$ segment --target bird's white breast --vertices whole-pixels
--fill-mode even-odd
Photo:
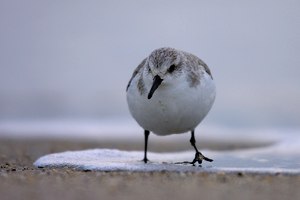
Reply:
[[[187,81],[182,77],[176,80],[177,84],[162,83],[156,91],[151,99],[147,99],[147,94],[141,95],[140,94],[137,88],[137,82],[138,78],[136,76],[132,81],[127,92],[127,100],[130,112],[139,125],[143,128],[159,135],[166,135],[178,133],[183,133],[194,129],[204,118],[212,107],[216,94],[214,82],[208,74],[204,73],[201,77],[200,84],[194,87],[190,87]],[[146,93],[149,92],[150,87],[146,87]]]

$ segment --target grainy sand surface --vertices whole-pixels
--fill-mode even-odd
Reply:
[[[1,200],[30,199],[65,199],[63,200],[72,199],[133,199],[194,199],[208,199],[212,200],[217,199],[227,200],[238,199],[263,199],[282,200],[291,199],[293,200],[300,199],[300,175],[272,174],[236,173],[225,173],[221,171],[217,173],[199,172],[176,173],[176,172],[150,172],[145,173],[131,172],[98,172],[90,171],[86,172],[69,169],[41,169],[35,168],[32,164],[37,158],[43,155],[51,153],[69,150],[77,150],[95,148],[117,148],[127,150],[138,150],[142,149],[142,144],[136,144],[128,142],[123,142],[117,143],[110,141],[95,142],[50,140],[30,140],[0,139],[0,190]],[[210,147],[214,149],[222,149],[231,148],[235,145],[229,144],[224,145],[216,144],[208,144],[205,148]],[[170,151],[174,150],[174,144],[161,146],[156,143],[158,151]],[[188,146],[176,146],[176,150],[190,148]]]

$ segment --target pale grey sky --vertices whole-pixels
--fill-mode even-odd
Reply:
[[[82,1],[35,0],[20,1],[12,0],[0,0],[0,119],[41,118],[91,118],[130,117],[126,103],[125,88],[133,70],[153,49],[168,46],[194,53],[204,60],[211,68],[217,85],[217,97],[214,107],[205,122],[233,126],[282,126],[291,127],[300,126],[300,56],[300,4],[298,0],[276,1],[267,0],[255,1],[224,1],[220,0],[212,1]]]

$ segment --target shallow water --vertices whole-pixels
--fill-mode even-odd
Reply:
[[[164,170],[171,171],[202,171],[235,172],[275,173],[300,173],[300,136],[297,130],[290,131],[274,129],[254,130],[232,130],[223,128],[209,127],[204,127],[204,134],[200,137],[213,141],[227,140],[233,143],[250,142],[269,142],[270,146],[259,147],[247,149],[239,149],[224,151],[218,151],[206,150],[201,152],[207,156],[215,160],[211,163],[205,162],[199,167],[194,167],[190,165],[174,164],[176,162],[187,161],[191,161],[194,155],[193,151],[162,153],[157,153],[149,152],[148,158],[152,161],[148,164],[145,164],[140,161],[143,156],[143,151],[122,151],[114,149],[97,149],[80,151],[66,152],[44,156],[35,162],[35,166],[40,167],[69,167],[81,170],[117,171],[160,171]],[[124,123],[124,133],[103,135],[99,133],[96,138],[109,137],[121,140],[128,137],[137,141],[135,133],[139,133],[139,139],[143,138],[139,127],[131,127]],[[178,142],[182,141],[184,134],[180,136],[167,137],[171,140]],[[109,130],[107,126],[104,130]],[[157,137],[156,141],[162,137]],[[130,134],[130,128],[131,130],[133,134]],[[91,138],[92,135],[86,136]],[[122,126],[117,127],[122,129]]]
[[[232,172],[239,171],[281,173],[300,173],[300,131],[296,130],[276,129],[272,128],[266,129],[234,129],[216,126],[202,125],[196,131],[196,139],[208,141],[220,145],[225,142],[232,144],[244,144],[244,146],[253,147],[249,149],[234,149],[226,151],[207,150],[201,152],[215,161],[211,163],[204,162],[201,167],[194,167],[187,165],[176,165],[172,163],[183,161],[191,161],[194,155],[193,151],[162,153],[149,153],[149,158],[152,162],[146,165],[139,161],[143,156],[143,151],[122,151],[115,149],[101,149],[62,153],[49,155],[44,156],[35,162],[36,167],[74,167],[80,170],[88,170],[113,171],[117,170],[150,171],[159,171],[163,170],[174,171],[196,171],[200,170],[211,171],[223,171]],[[132,120],[116,119],[114,120],[90,121],[44,121],[0,122],[0,137],[37,139],[35,138],[67,139],[88,140],[99,141],[112,140],[121,142],[127,140],[140,144],[143,140],[143,130]],[[151,136],[151,142],[166,141],[172,141],[175,145],[183,142],[188,143],[189,136],[184,134],[165,137]]]

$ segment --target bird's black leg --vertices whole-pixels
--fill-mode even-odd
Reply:
[[[194,160],[190,163],[194,165],[197,161],[200,165],[204,159],[205,160],[210,162],[214,161],[211,159],[206,157],[198,150],[196,146],[196,142],[194,134],[194,130],[192,130],[191,133],[191,137],[190,142],[193,147],[194,147],[195,151],[196,151]]]
[[[200,165],[204,159],[206,161],[212,162],[213,160],[204,156],[197,148],[196,146],[196,142],[194,134],[194,130],[192,130],[191,133],[191,137],[190,142],[194,149],[195,149],[196,153],[195,152],[195,157],[192,162],[187,161],[181,162],[177,162],[174,164],[190,164],[195,165],[195,164],[197,161]]]
[[[144,132],[145,139],[144,150],[144,158],[143,160],[146,164],[149,160],[147,158],[147,151],[148,141],[148,137],[150,133],[150,131],[146,130]]]

